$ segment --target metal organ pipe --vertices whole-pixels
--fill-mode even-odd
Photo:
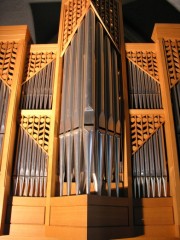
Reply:
[[[145,119],[141,121],[141,131],[139,128],[139,132],[143,131],[143,121],[146,122],[146,128],[150,123],[152,129],[157,129],[155,130],[151,130],[152,133],[140,147],[132,154],[133,176],[134,196],[135,198],[148,197],[167,197],[167,162],[165,149],[166,149],[165,145],[164,128],[163,124],[156,124],[153,120],[149,123]],[[162,105],[160,87],[159,83],[153,79],[146,73],[135,64],[128,59],[127,65],[129,89],[130,109],[140,109],[142,116],[143,114],[143,110],[152,109],[161,109]],[[145,115],[143,116],[147,116],[147,110]],[[153,115],[152,111],[150,114]]]
[[[48,159],[48,155],[46,147],[46,143],[48,136],[43,136],[49,129],[50,119],[46,116],[36,116],[32,114],[32,116],[21,116],[19,129],[17,133],[18,137],[16,148],[16,153],[14,166],[13,179],[13,191],[14,195],[19,196],[44,197],[46,196],[47,172]],[[55,61],[53,60],[44,66],[40,71],[30,78],[23,83],[22,88],[20,103],[20,110],[33,110],[51,109],[52,107],[53,96],[52,95],[53,90],[54,72]],[[23,123],[23,118],[26,120]]]
[[[119,74],[120,70],[118,58],[119,54],[100,24],[95,18],[93,11],[89,10],[82,23],[69,46],[64,55],[64,62],[62,94],[59,139],[59,161],[60,197],[64,194],[71,195],[70,187],[68,181],[75,182],[76,194],[84,193],[89,194],[92,190],[92,182],[94,191],[100,195],[105,193],[110,196],[115,192],[116,196],[120,195],[119,183],[123,181],[123,169],[121,136],[120,101],[121,97],[119,89],[121,80]],[[64,101],[69,101],[70,97],[68,91],[74,96],[71,118],[72,125],[71,129],[64,129],[63,125],[66,120],[66,113],[69,109],[64,107]],[[69,70],[72,63],[74,68],[74,73],[71,77],[72,84],[67,86],[69,79],[67,64],[67,60],[70,53],[76,51],[75,57],[72,62],[68,61]],[[70,145],[72,150],[71,155],[72,164],[70,169],[67,163],[67,152]],[[72,136],[73,140],[71,143],[63,140],[68,134]],[[114,182],[116,187],[112,190],[112,182]],[[67,186],[66,193],[64,191],[66,182]]]

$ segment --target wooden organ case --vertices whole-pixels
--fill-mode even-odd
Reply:
[[[29,239],[103,239],[142,238],[157,239],[180,238],[180,182],[179,178],[180,140],[180,24],[155,24],[152,36],[153,43],[124,43],[121,1],[115,0],[62,0],[58,44],[32,44],[27,26],[0,26],[0,189],[0,239]]]

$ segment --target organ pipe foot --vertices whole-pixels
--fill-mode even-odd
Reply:
[[[85,180],[86,194],[90,194],[91,177],[92,163],[94,160],[94,127],[89,126],[89,127],[84,128],[83,133],[83,137],[84,153],[85,169],[84,167],[85,176]]]

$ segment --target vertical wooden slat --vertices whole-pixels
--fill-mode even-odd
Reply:
[[[123,91],[123,105],[124,109],[123,114],[124,119],[123,123],[124,123],[123,127],[124,129],[123,144],[123,148],[124,156],[123,154],[124,160],[124,187],[127,188],[128,195],[129,209],[129,226],[132,227],[133,225],[133,211],[132,202],[133,196],[132,191],[133,193],[132,186],[132,175],[131,156],[130,131],[129,116],[129,112],[128,107],[129,109],[128,94],[127,78],[126,65],[126,59],[125,46],[123,32],[123,24],[122,1],[120,1],[119,8],[120,17],[119,22],[120,34],[119,32],[120,38],[120,48],[122,68],[122,72],[121,77],[122,75]]]
[[[56,177],[57,171],[57,167],[58,145],[58,136],[59,130],[60,110],[61,102],[62,82],[62,78],[63,58],[60,52],[63,46],[63,35],[64,31],[63,26],[65,19],[65,12],[64,12],[66,5],[64,4],[68,1],[62,0],[61,6],[60,23],[58,41],[55,69],[53,92],[53,100],[52,109],[51,122],[50,141],[50,145],[48,153],[49,153],[49,160],[47,169],[48,180],[47,178],[46,200],[45,222],[47,228],[50,224],[50,200],[52,196],[55,196]]]
[[[9,98],[9,102],[8,111],[6,119],[6,127],[4,139],[4,146],[2,152],[2,161],[0,179],[0,234],[2,234],[4,226],[5,216],[7,203],[7,199],[10,193],[11,176],[12,166],[12,162],[14,149],[14,145],[16,130],[16,123],[17,111],[19,103],[20,97],[21,85],[23,73],[23,69],[25,61],[25,57],[27,45],[29,41],[30,35],[29,37],[29,32],[26,26],[16,26],[12,27],[0,27],[0,40],[7,41],[14,38],[18,43],[18,48],[14,71],[13,75],[13,79],[11,87],[11,93]]]

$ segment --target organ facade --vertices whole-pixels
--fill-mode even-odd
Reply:
[[[153,43],[124,43],[123,34],[123,22],[121,2],[116,0],[107,1],[103,0],[62,0],[58,44],[32,44],[27,26],[0,26],[0,196],[0,240],[5,235],[12,237],[50,237],[66,239],[105,239],[135,237],[157,238],[162,237],[180,237],[180,184],[179,180],[180,114],[180,24],[155,24],[152,36]]]

